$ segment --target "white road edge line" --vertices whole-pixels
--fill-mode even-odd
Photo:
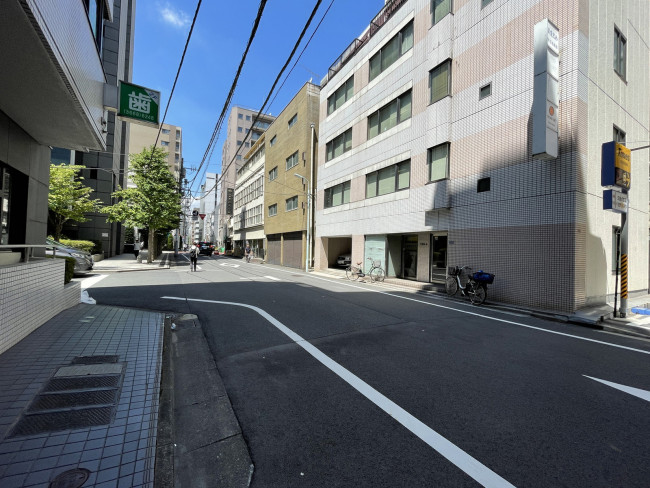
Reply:
[[[650,392],[648,391],[637,388],[619,384],[586,375],[582,375],[585,377],[601,383],[629,394],[650,402]]]
[[[108,276],[109,275],[98,275],[92,277],[86,278],[80,281],[80,285],[82,290],[84,290],[93,286]]]
[[[359,289],[368,292],[377,293],[394,297],[400,299],[411,301],[431,306],[445,309],[486,319],[518,326],[544,332],[563,336],[585,341],[618,348],[650,355],[650,351],[635,348],[570,334],[546,329],[517,322],[498,318],[434,303],[429,302],[413,298],[400,296],[392,293],[375,290],[339,281],[335,281],[317,276],[309,275],[304,275],[307,277],[345,286]],[[277,269],[279,271],[289,273],[291,272]],[[502,313],[496,309],[495,312]]]
[[[163,296],[162,299],[210,303],[243,307],[253,310],[263,317],[321,363],[414,434],[431,447],[484,487],[491,487],[498,488],[514,486],[451,442],[439,434],[339,364],[262,309],[248,304],[210,300]]]

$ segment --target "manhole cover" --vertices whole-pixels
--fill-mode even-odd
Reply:
[[[117,363],[120,357],[116,355],[98,355],[96,356],[84,356],[76,357],[73,359],[71,364],[90,364],[113,363]]]
[[[90,474],[89,470],[82,468],[78,468],[63,472],[60,474],[50,483],[49,488],[80,488],[88,479]]]
[[[110,376],[96,376],[69,378],[55,378],[49,381],[44,390],[44,391],[48,392],[66,390],[81,390],[93,388],[103,388],[118,387],[120,380],[120,375],[112,375]]]

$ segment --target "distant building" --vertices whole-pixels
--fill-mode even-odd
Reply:
[[[159,138],[159,128],[141,124],[131,123],[129,132],[130,136],[129,154],[135,154],[140,153],[144,148],[149,148],[155,143],[158,136],[157,146],[168,153],[167,162],[170,172],[174,177],[175,181],[179,182],[182,168],[183,161],[182,150],[183,146],[182,129],[181,127],[165,123],[162,126]]]
[[[215,243],[215,227],[214,220],[217,203],[217,191],[218,187],[217,182],[218,175],[214,173],[206,173],[205,181],[200,188],[200,214],[205,216],[201,219],[202,231],[202,240],[205,241]]]
[[[303,268],[307,259],[307,247],[307,228],[309,207],[307,195],[310,188],[313,193],[317,174],[317,164],[315,152],[319,121],[319,103],[320,87],[311,83],[306,83],[283,110],[268,129],[265,135],[264,229],[267,241],[267,262],[297,268]],[[314,232],[309,233],[312,241]]]
[[[253,124],[258,111],[237,106],[233,106],[228,119],[227,134],[222,150],[222,173],[220,183],[221,187],[219,197],[221,203],[219,207],[217,240],[219,245],[232,250],[232,213],[234,209],[229,206],[233,204],[234,193],[237,171],[244,164],[244,156],[259,137],[264,133],[276,117],[266,114],[261,114],[258,120]],[[230,205],[228,199],[229,192],[231,196]],[[246,137],[250,130],[250,135]]]
[[[322,269],[335,265],[338,254],[351,251],[353,263],[379,259],[388,276],[422,282],[445,282],[449,266],[465,265],[497,274],[487,298],[522,306],[569,313],[613,298],[616,280],[616,239],[622,216],[603,209],[601,178],[601,144],[611,140],[627,143],[632,150],[632,187],[629,193],[629,289],[632,294],[648,294],[648,171],[650,128],[649,2],[626,0],[607,2],[531,0],[469,0],[454,2],[423,0],[391,0],[369,23],[369,27],[332,65],[321,89],[315,268]],[[548,154],[532,150],[540,139],[532,135],[538,115]],[[539,73],[545,85],[538,91],[534,81]],[[536,49],[535,25],[542,24]],[[535,62],[536,53],[546,56],[541,64]]]

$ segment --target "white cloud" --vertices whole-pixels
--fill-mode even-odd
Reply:
[[[173,26],[178,28],[182,28],[188,26],[191,20],[189,16],[184,12],[180,10],[176,10],[168,4],[166,4],[161,6],[159,11],[163,21]]]

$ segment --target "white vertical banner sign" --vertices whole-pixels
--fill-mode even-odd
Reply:
[[[534,86],[532,112],[532,157],[539,159],[555,159],[558,155],[558,118],[559,96],[559,30],[553,23],[546,19],[536,24],[534,30]]]

